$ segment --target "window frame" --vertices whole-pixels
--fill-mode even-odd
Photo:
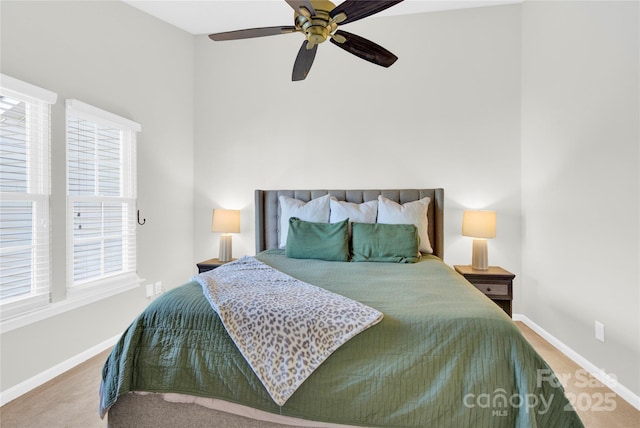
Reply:
[[[2,95],[25,103],[25,142],[27,146],[25,152],[25,163],[27,187],[23,192],[1,192],[3,201],[32,202],[31,232],[32,236],[31,244],[27,246],[31,253],[31,268],[30,291],[0,300],[0,322],[4,323],[8,320],[27,314],[50,304],[51,286],[51,235],[50,231],[51,161],[51,106],[57,102],[57,94],[50,91],[4,74],[0,74],[0,91]],[[1,253],[11,253],[5,247]]]
[[[103,293],[114,294],[137,287],[141,281],[136,272],[136,220],[135,211],[137,196],[136,169],[136,156],[137,132],[141,131],[141,126],[135,122],[74,99],[66,99],[65,128],[66,152],[69,158],[70,132],[69,127],[70,116],[77,117],[81,120],[93,122],[98,125],[120,130],[121,140],[121,155],[123,163],[120,177],[122,181],[121,196],[79,196],[70,194],[69,163],[68,159],[65,167],[66,175],[66,245],[67,249],[66,256],[67,277],[66,288],[68,298],[81,298],[89,295]],[[115,274],[100,276],[99,278],[76,282],[74,276],[74,202],[101,202],[110,201],[114,203],[128,203],[128,212],[124,219],[123,226],[127,231],[122,234],[125,236],[123,260],[126,270]]]

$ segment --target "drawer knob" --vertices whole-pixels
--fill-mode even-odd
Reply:
[[[490,292],[491,291],[491,287],[487,287],[487,291]]]

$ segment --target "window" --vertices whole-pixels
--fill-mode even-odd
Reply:
[[[50,137],[50,105],[56,102],[56,94],[5,75],[0,75],[0,307],[3,321],[49,303],[50,283],[49,253]]]
[[[67,286],[69,295],[94,287],[109,288],[127,287],[138,284],[136,273],[136,236],[135,232],[136,218],[136,132],[140,130],[139,124],[75,100],[67,100],[66,128],[67,150]]]

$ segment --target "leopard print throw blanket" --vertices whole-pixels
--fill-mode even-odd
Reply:
[[[222,321],[229,335],[275,402],[282,406],[313,371],[340,346],[361,332],[381,321],[383,313],[360,303],[296,279],[265,264],[252,257],[244,257],[240,259],[194,277],[202,286],[206,297]]]

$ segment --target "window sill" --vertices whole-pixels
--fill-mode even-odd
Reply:
[[[107,289],[103,288],[87,289],[80,293],[68,293],[67,298],[62,301],[54,303],[50,303],[40,308],[0,321],[0,334],[2,334],[28,325],[84,306],[137,288],[143,280],[135,276],[135,278],[130,278],[118,285]]]

